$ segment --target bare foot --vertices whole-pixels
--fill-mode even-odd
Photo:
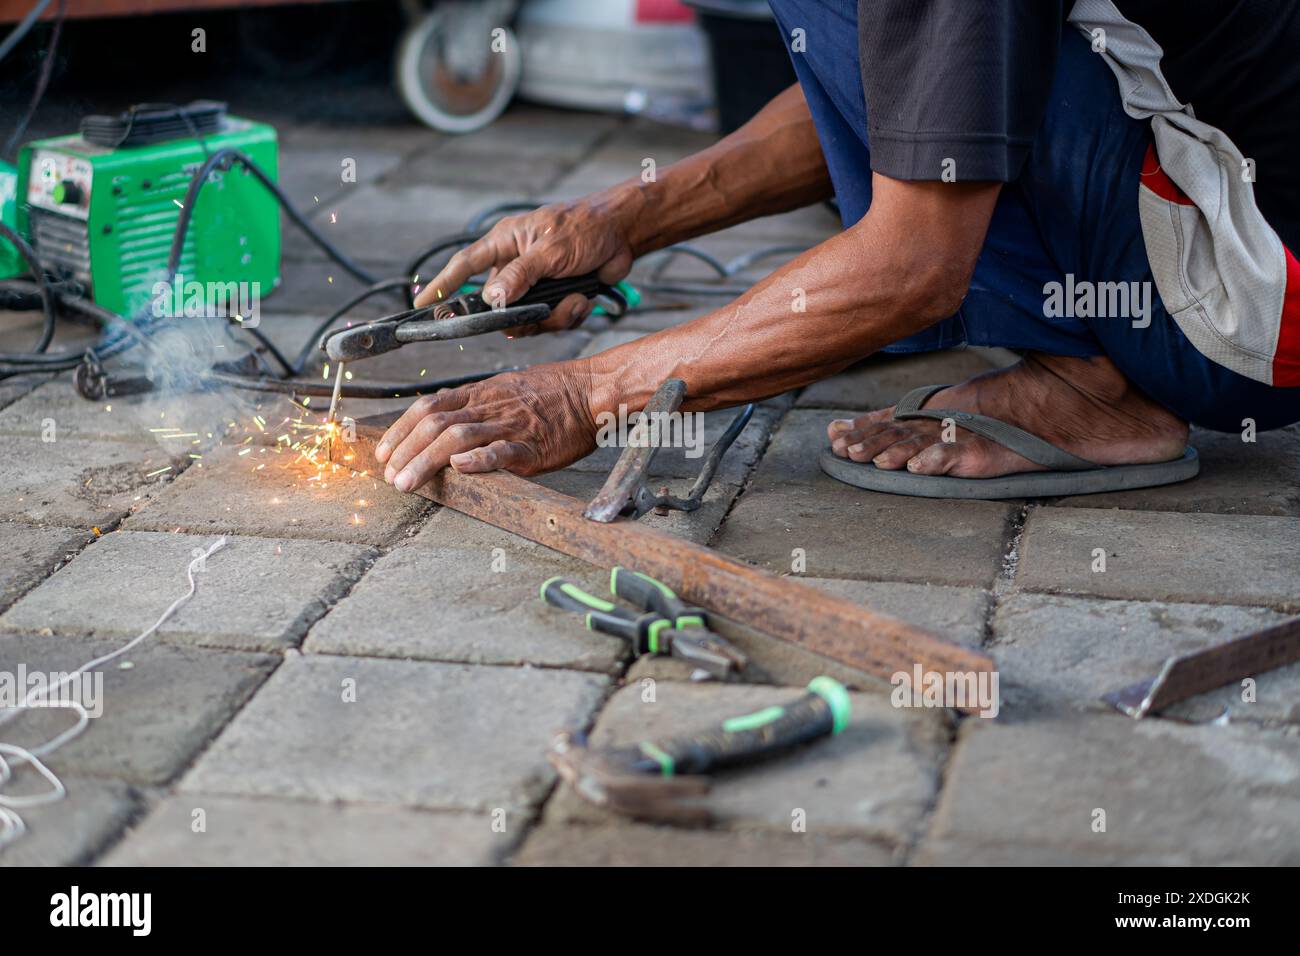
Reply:
[[[1188,431],[1187,424],[1134,388],[1108,358],[1069,358],[1033,353],[1009,369],[992,371],[936,393],[924,405],[928,408],[948,408],[982,414],[1017,426],[1077,456],[1102,465],[1151,463],[1176,459],[1184,453]],[[955,442],[941,441],[943,422],[926,419],[894,421],[892,408],[829,423],[828,433],[835,455],[890,470],[905,468],[912,473],[973,478],[986,478],[1045,469],[987,439],[957,428]]]

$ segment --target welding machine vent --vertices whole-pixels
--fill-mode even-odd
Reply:
[[[219,131],[224,124],[226,103],[207,100],[197,100],[184,107],[167,104],[138,104],[116,116],[90,115],[84,117],[81,124],[82,137],[88,143],[112,148],[144,145],[191,136],[205,137]]]
[[[33,247],[39,249],[43,264],[57,275],[70,277],[89,285],[91,281],[90,246],[85,222],[55,215],[40,209],[32,209],[30,221]]]

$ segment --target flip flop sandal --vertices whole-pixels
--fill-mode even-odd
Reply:
[[[1011,424],[982,415],[951,409],[923,409],[924,402],[947,385],[918,387],[904,396],[896,406],[893,419],[951,419],[960,427],[991,440],[1050,471],[1027,472],[985,479],[919,475],[903,470],[883,470],[868,462],[862,463],[839,457],[828,447],[819,458],[823,472],[850,485],[874,491],[913,496],[961,499],[992,499],[1067,496],[1125,490],[1176,483],[1195,477],[1200,470],[1197,451],[1189,445],[1180,458],[1159,463],[1105,466],[1079,458]]]

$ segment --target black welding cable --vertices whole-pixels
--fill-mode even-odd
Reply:
[[[524,367],[512,366],[496,370],[476,372],[458,376],[413,383],[383,383],[351,384],[345,387],[343,397],[355,399],[380,399],[413,397],[480,381],[508,372],[522,371]],[[333,390],[333,383],[295,379],[253,378],[215,370],[203,373],[205,380],[253,391],[293,394],[316,397],[331,397]]]
[[[191,180],[175,231],[167,265],[168,282],[174,281],[183,251],[184,241],[199,193],[211,173],[221,164],[238,163],[252,174],[272,193],[291,220],[317,245],[344,269],[366,285],[374,285],[378,280],[335,246],[309,223],[272,179],[246,155],[235,149],[222,149],[210,155]]]
[[[442,252],[453,248],[458,249],[477,241],[485,233],[475,230],[467,231],[440,238],[436,242],[413,259],[407,269],[406,274],[413,284],[426,260]]]
[[[4,59],[22,40],[31,29],[52,0],[38,0],[31,11],[26,15],[0,45],[0,62]]]
[[[33,249],[19,234],[3,223],[0,223],[0,237],[4,238],[16,249],[31,271],[33,280],[39,285],[44,315],[44,323],[41,336],[32,351],[36,353],[44,353],[54,336],[57,313],[55,305],[55,297],[51,289],[46,275]],[[0,362],[7,359],[0,353]]]
[[[258,329],[238,322],[232,319],[232,324],[253,336],[276,360],[284,370],[286,377],[293,377],[298,371],[280,351],[274,343]]]
[[[32,97],[24,114],[0,151],[0,157],[9,156],[26,129],[44,96],[52,75],[66,11],[66,0],[60,0],[50,40]]]

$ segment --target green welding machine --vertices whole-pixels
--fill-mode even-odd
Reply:
[[[40,262],[57,276],[82,282],[97,305],[128,318],[144,314],[156,296],[155,284],[168,280],[168,260],[193,178],[212,155],[231,149],[250,159],[272,183],[277,177],[278,146],[273,127],[228,115],[222,102],[198,101],[185,106],[142,105],[115,116],[86,116],[80,133],[26,143],[19,153],[11,210],[17,230],[30,242]],[[280,215],[277,200],[245,164],[217,164],[197,193],[183,239],[176,282],[245,283],[268,294],[278,284],[280,265]],[[0,203],[7,191],[0,171]]]

